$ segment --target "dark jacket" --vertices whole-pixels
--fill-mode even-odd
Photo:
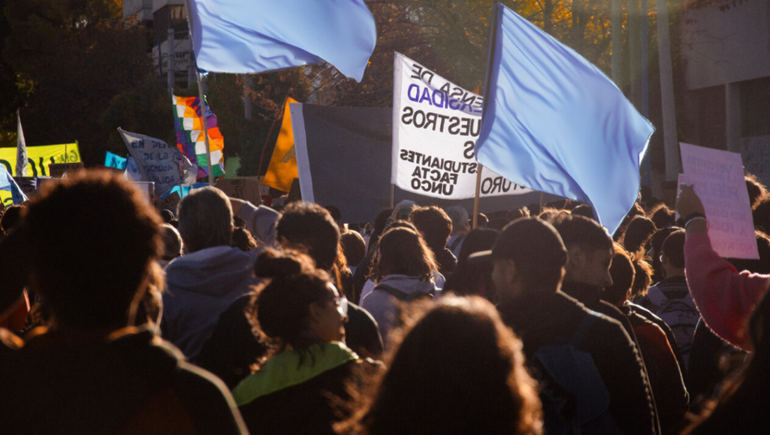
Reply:
[[[146,435],[158,433],[240,434],[247,432],[232,397],[221,382],[210,374],[186,363],[178,350],[149,331],[126,328],[118,338],[108,340],[67,336],[53,331],[36,335],[20,348],[7,342],[0,344],[0,385],[5,394],[0,395],[0,431],[4,434],[93,434],[139,433]]]
[[[579,348],[591,355],[610,395],[610,403],[609,410],[618,425],[625,434],[655,434],[659,432],[650,394],[650,390],[641,359],[633,342],[620,324],[612,319],[602,316],[593,325]],[[546,294],[528,294],[499,308],[503,319],[523,341],[525,355],[529,359],[542,346],[568,344],[581,322],[591,311],[574,299],[561,292]]]
[[[335,434],[333,424],[342,420],[347,415],[335,405],[335,399],[348,400],[350,397],[346,390],[346,385],[360,365],[370,363],[359,359],[357,355],[339,343],[324,343],[311,346],[303,355],[293,350],[288,350],[275,355],[256,372],[245,379],[233,390],[233,394],[249,429],[252,434]]]

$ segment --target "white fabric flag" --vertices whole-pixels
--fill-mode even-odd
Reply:
[[[28,161],[28,157],[25,140],[21,123],[19,111],[17,109],[17,153],[16,176],[19,177],[26,177]]]
[[[194,179],[194,175],[197,171],[196,167],[190,163],[188,159],[182,155],[178,148],[170,146],[162,140],[139,134],[128,132],[118,128],[121,135],[136,165],[144,180],[155,182],[155,193],[161,195],[180,185],[190,185],[190,181]]]
[[[393,136],[391,183],[404,190],[431,197],[454,200],[473,198],[475,193],[478,164],[475,157],[475,142],[479,135],[482,117],[483,97],[459,87],[418,63],[399,53],[395,53],[394,75]],[[532,193],[530,189],[514,184],[487,168],[483,168],[480,192],[481,197]]]

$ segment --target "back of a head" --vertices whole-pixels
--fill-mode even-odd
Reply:
[[[592,207],[586,204],[580,204],[571,211],[571,215],[582,216],[593,220],[594,216]]]
[[[619,307],[627,299],[631,292],[635,276],[635,268],[627,251],[620,245],[615,243],[615,251],[610,268],[610,274],[612,278],[613,284],[604,288],[601,294],[601,298],[611,304]]]
[[[301,253],[289,251],[283,252],[268,248],[259,256],[255,265],[255,275],[268,281],[256,290],[248,315],[255,328],[256,332],[278,347],[289,345],[298,350],[302,350],[313,343],[313,339],[306,334],[309,327],[310,304],[329,298],[331,281],[327,273],[314,267],[312,259]]]
[[[452,232],[452,221],[442,209],[436,206],[429,206],[427,207],[419,207],[412,210],[409,219],[422,234],[428,246],[435,251],[444,249],[449,238]]]
[[[428,281],[432,278],[432,274],[437,268],[433,254],[419,234],[407,227],[395,227],[386,231],[380,239],[378,271],[381,276],[396,274],[417,277],[421,280]]]
[[[352,231],[347,231],[341,235],[340,243],[348,265],[355,267],[364,257],[366,253],[366,244],[362,236],[358,232]]]
[[[656,229],[654,223],[649,219],[643,216],[636,216],[630,222],[624,234],[622,243],[625,249],[630,252],[634,252],[643,248],[649,239],[654,233]]]
[[[328,205],[324,207],[330,214],[333,220],[337,223],[339,228],[341,232],[342,230],[342,216],[341,212],[338,207],[337,207],[333,205]]]
[[[23,205],[14,205],[7,208],[0,219],[0,229],[3,234],[7,234],[19,224],[22,212],[25,206]]]
[[[590,252],[600,250],[609,250],[613,248],[613,242],[607,231],[596,222],[582,216],[575,216],[568,214],[560,214],[552,222],[553,226],[558,232],[564,244],[568,250],[575,246],[580,247],[586,251]]]
[[[477,228],[470,231],[463,242],[458,259],[458,266],[467,262],[469,256],[474,253],[491,249],[495,242],[500,232],[494,229],[481,228]]]
[[[665,255],[670,266],[677,269],[685,267],[684,247],[686,238],[686,232],[683,230],[678,230],[668,235],[661,246],[661,255]]]
[[[179,224],[178,228],[184,242],[187,252],[193,252],[217,246],[230,245],[233,222],[233,215],[229,199],[222,191],[213,187],[206,187],[192,190],[179,204],[178,216]]]
[[[456,234],[465,229],[468,228],[469,224],[468,221],[469,219],[467,210],[461,206],[451,206],[446,209],[446,215],[450,218],[453,230],[452,232]]]
[[[70,178],[46,185],[40,195],[31,201],[25,215],[23,229],[31,266],[31,289],[43,295],[59,325],[86,329],[125,326],[132,301],[147,277],[151,261],[158,255],[160,244],[160,218],[140,191],[130,184],[123,176],[104,171],[82,172]]]
[[[755,231],[755,236],[759,255],[759,259],[738,259],[728,258],[728,261],[739,271],[747,270],[753,273],[766,274],[770,274],[770,239],[766,233],[759,231]]]
[[[169,261],[174,259],[182,254],[182,240],[178,230],[168,223],[164,223],[162,226],[161,231],[163,247],[161,257],[162,260]]]
[[[448,296],[434,306],[406,332],[392,356],[388,371],[383,376],[371,404],[364,417],[365,432],[371,434],[410,433],[459,434],[473,433],[496,434],[531,433],[539,423],[541,411],[534,382],[526,372],[520,342],[502,322],[493,305],[484,299],[476,297],[462,298]]]
[[[491,280],[493,265],[489,262],[482,264],[471,264],[468,259],[471,254],[492,249],[500,231],[484,228],[475,228],[468,233],[461,248],[457,266],[454,272],[447,280],[444,287],[444,291],[451,291],[458,295],[480,294],[491,300],[495,300],[494,287]]]
[[[538,218],[520,218],[506,226],[502,233],[498,237],[492,249],[492,255],[495,260],[511,259],[516,267],[525,291],[557,291],[562,279],[563,268],[567,262],[567,249],[556,229],[549,223]],[[497,293],[500,298],[505,290],[497,288]]]
[[[640,295],[645,296],[652,282],[653,269],[643,252],[638,251],[634,253],[630,253],[630,258],[635,270],[634,280],[631,291],[631,296],[634,297]]]
[[[306,250],[308,254],[313,260],[318,268],[328,271],[332,269],[337,257],[340,237],[339,228],[327,210],[317,204],[301,201],[297,201],[286,206],[276,226],[277,239],[282,247],[302,250]]]
[[[238,248],[242,251],[247,252],[257,248],[258,244],[256,240],[253,236],[249,230],[244,227],[237,227],[233,229],[231,240],[231,246]]]
[[[675,225],[675,211],[669,208],[663,203],[659,203],[649,212],[650,218],[657,229],[661,229],[669,227]]]

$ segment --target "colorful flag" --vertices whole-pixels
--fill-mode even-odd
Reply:
[[[584,58],[503,5],[499,3],[494,26],[483,121],[476,151],[478,161],[513,182],[536,190],[590,203],[598,219],[611,233],[615,231],[637,198],[640,183],[639,167],[654,128],[632,105],[610,79]]]
[[[377,36],[374,17],[363,0],[280,0],[190,0],[188,11],[192,25],[193,42],[197,66],[206,71],[236,73],[257,73],[308,64],[329,62],[345,75],[360,82],[376,43]]]
[[[294,145],[294,137],[292,128],[290,108],[290,103],[297,103],[297,101],[288,96],[284,106],[284,112],[281,127],[268,168],[261,182],[263,184],[285,192],[289,192],[293,181],[298,175],[296,155]]]
[[[175,123],[177,146],[180,150],[190,161],[198,166],[197,178],[206,178],[208,174],[205,139],[202,132],[203,126],[199,97],[182,97],[172,96]],[[206,103],[206,125],[208,132],[211,155],[211,161],[213,168],[213,177],[224,176],[224,158],[223,154],[224,140],[217,123],[217,118]]]
[[[28,163],[28,157],[27,153],[26,144],[20,119],[20,115],[17,109],[17,152],[16,175],[17,177],[21,177],[26,176],[26,170]]]

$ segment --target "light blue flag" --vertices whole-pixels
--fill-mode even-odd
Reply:
[[[17,205],[22,203],[28,200],[28,198],[19,187],[13,178],[7,170],[4,165],[0,165],[0,190],[11,191],[13,203]]]
[[[610,79],[584,58],[503,5],[499,5],[496,15],[485,108],[480,137],[476,145],[477,158],[479,162],[513,182],[533,189],[589,203],[593,206],[597,219],[613,234],[636,199],[640,183],[639,167],[654,128],[632,105]]]
[[[104,166],[106,167],[124,170],[126,169],[127,159],[116,154],[106,151],[105,160]]]
[[[189,0],[189,12],[192,25],[195,56],[199,68],[207,71],[234,73],[257,73],[308,64],[329,62],[345,75],[360,82],[376,42],[376,30],[374,18],[363,0]]]

